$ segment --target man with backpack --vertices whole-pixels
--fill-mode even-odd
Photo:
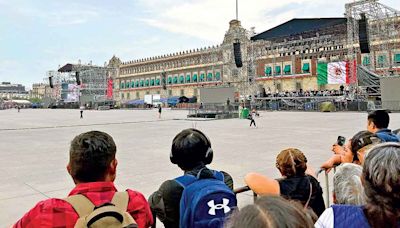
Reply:
[[[33,227],[125,227],[137,227],[141,228],[150,227],[153,223],[153,219],[149,205],[144,197],[141,193],[129,189],[123,192],[118,192],[113,183],[116,177],[116,170],[118,162],[115,157],[116,151],[116,146],[114,141],[111,136],[103,132],[95,131],[90,131],[77,136],[71,141],[69,162],[67,166],[68,173],[70,174],[76,186],[65,199],[52,198],[41,201],[21,218],[14,226],[18,228]]]
[[[186,129],[181,132],[173,139],[170,157],[171,162],[176,165],[184,171],[184,175],[164,182],[157,191],[152,194],[149,199],[150,206],[152,210],[163,223],[166,228],[209,227],[222,227],[225,219],[237,205],[236,197],[233,191],[233,181],[231,176],[225,172],[212,170],[206,167],[213,160],[213,151],[211,147],[211,143],[207,136],[197,129]]]

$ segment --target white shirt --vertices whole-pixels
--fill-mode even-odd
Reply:
[[[327,208],[321,215],[315,224],[314,223],[315,228],[333,228],[334,226],[334,213],[332,208],[330,207],[331,208]]]

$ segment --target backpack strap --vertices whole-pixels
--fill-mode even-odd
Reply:
[[[187,174],[188,175],[185,175],[175,178],[175,181],[184,188],[185,188],[196,181],[198,179],[195,176]]]
[[[80,218],[85,216],[92,212],[94,210],[95,206],[87,197],[81,194],[76,194],[78,195],[73,195],[66,198],[64,200],[68,202],[73,208],[76,211]]]
[[[196,180],[200,179],[201,172],[206,169],[208,169],[205,167],[201,169],[200,170],[196,176],[189,174],[188,174],[175,178],[175,181],[184,188],[185,188],[196,181]],[[219,171],[211,170],[213,172],[215,180],[216,179],[222,181],[224,181],[224,177],[223,173]]]
[[[223,173],[222,172],[213,170],[214,177],[218,180],[223,181],[224,183],[224,178],[225,178]]]
[[[111,203],[121,210],[124,211],[126,211],[128,207],[129,199],[129,195],[127,191],[123,191],[125,192],[115,192],[115,193],[112,199]]]

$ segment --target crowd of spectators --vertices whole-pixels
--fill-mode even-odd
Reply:
[[[337,144],[333,145],[333,156],[320,167],[327,171],[338,165],[333,178],[334,189],[333,193],[334,205],[325,205],[322,195],[323,191],[303,152],[295,148],[289,148],[281,151],[276,157],[276,167],[283,176],[278,179],[266,178],[275,191],[261,193],[253,204],[242,207],[239,211],[234,191],[233,177],[226,172],[213,170],[206,167],[213,162],[213,152],[210,139],[202,132],[196,129],[186,129],[176,135],[172,142],[170,157],[170,161],[182,170],[183,175],[174,179],[164,181],[156,191],[147,199],[140,192],[129,189],[123,192],[118,192],[113,183],[116,177],[118,162],[116,158],[117,147],[112,137],[106,133],[98,131],[90,131],[76,136],[71,142],[67,170],[76,185],[65,199],[52,198],[39,202],[16,223],[13,227],[73,227],[78,224],[82,227],[112,227],[108,224],[120,223],[122,227],[153,227],[157,217],[165,227],[226,227],[230,228],[243,227],[335,227],[400,227],[400,148],[399,137],[387,128],[389,123],[389,115],[386,111],[378,110],[368,115],[366,131],[357,132],[343,147]]]

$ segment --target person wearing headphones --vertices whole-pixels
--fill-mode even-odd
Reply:
[[[375,134],[368,131],[360,131],[353,136],[344,146],[340,146],[336,144],[334,145],[332,150],[335,154],[333,156],[321,165],[321,168],[326,170],[328,173],[335,165],[339,165],[343,163],[352,163],[356,164],[361,165],[363,164],[365,152],[372,148],[374,146],[382,142],[382,140]]]
[[[186,129],[177,134],[173,140],[171,149],[170,160],[173,164],[175,164],[184,171],[184,175],[200,176],[200,178],[214,178],[215,172],[207,167],[212,161],[213,157],[213,152],[210,141],[204,133],[196,129],[190,128],[191,129]],[[162,183],[158,190],[151,195],[148,200],[152,211],[163,224],[167,228],[179,228],[180,214],[180,200],[184,189],[185,188],[174,179],[171,179]],[[233,190],[233,180],[231,176],[225,172],[219,171],[224,175],[223,181],[229,188]]]

